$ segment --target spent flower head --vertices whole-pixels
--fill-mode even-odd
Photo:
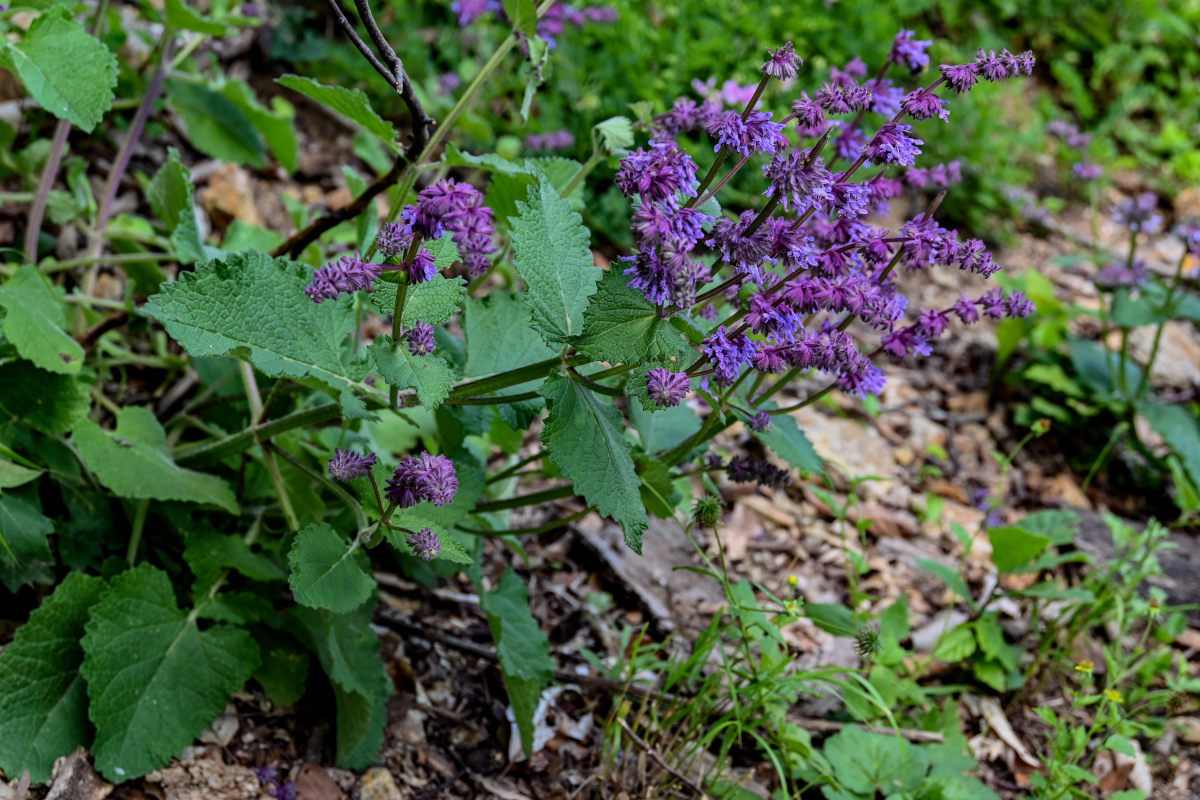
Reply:
[[[408,546],[416,556],[424,560],[429,561],[437,557],[441,551],[441,544],[437,533],[426,527],[417,531],[410,533],[406,540]]]

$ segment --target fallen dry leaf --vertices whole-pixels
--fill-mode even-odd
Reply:
[[[1040,761],[1031,753],[1012,728],[1002,708],[994,698],[984,697],[979,700],[980,713],[996,735],[1014,752],[1025,765],[1034,768],[1040,767]]]

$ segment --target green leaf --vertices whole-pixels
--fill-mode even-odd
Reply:
[[[527,38],[536,36],[537,11],[534,0],[503,0],[503,8],[505,15],[510,21],[514,30],[524,34]]]
[[[168,574],[150,565],[142,565],[112,578],[109,588],[93,608],[82,641],[85,654],[81,671],[87,683],[90,717],[97,730],[92,750],[97,770],[111,781],[129,781],[163,766],[201,733],[223,709],[233,693],[240,690],[259,663],[258,647],[247,632],[220,623],[200,631],[194,618],[178,609]]]
[[[629,401],[628,411],[630,419],[641,440],[643,449],[649,454],[669,450],[682,443],[699,431],[702,421],[691,408],[681,405],[653,411],[647,410],[639,398],[633,397]]]
[[[918,567],[927,571],[941,579],[949,588],[970,605],[974,607],[970,592],[965,582],[959,573],[942,563],[928,559],[920,559],[915,563]]]
[[[530,309],[522,295],[497,292],[492,292],[482,298],[471,298],[467,300],[463,318],[463,324],[467,345],[467,359],[464,371],[465,377],[480,377],[494,374],[548,359],[556,353],[542,341],[532,326]],[[521,387],[515,387],[509,392],[518,391]]]
[[[85,417],[91,404],[90,394],[86,385],[77,377],[47,372],[24,360],[20,360],[0,365],[0,409],[13,421],[17,421],[42,433],[53,436],[66,433]]]
[[[777,414],[770,417],[771,422],[769,429],[763,432],[754,432],[753,436],[758,439],[780,458],[805,472],[817,474],[824,474],[823,460],[816,452],[808,437],[798,426],[794,418],[787,414]],[[768,410],[775,404],[767,404],[764,408]]]
[[[63,330],[66,322],[62,297],[65,290],[53,286],[33,265],[22,265],[0,288],[0,307],[4,307],[7,313],[3,321],[3,332],[22,357],[32,362],[39,368],[52,372],[71,375],[79,373],[83,363],[84,349]]]
[[[90,726],[87,719],[85,685],[78,671],[84,656],[80,642],[89,610],[104,590],[104,580],[71,572],[48,598],[43,601],[0,654],[0,704],[6,711],[0,718],[0,771],[15,777],[28,768],[32,783],[45,783],[50,777],[55,759],[87,744],[90,738]]]
[[[289,614],[299,625],[299,632],[316,655],[333,686],[337,709],[337,736],[336,759],[341,766],[351,769],[363,769],[377,762],[383,741],[384,727],[387,720],[386,702],[392,686],[379,654],[381,642],[369,626],[376,604],[369,601],[348,614],[335,614],[327,610],[316,610],[300,607]]]
[[[0,44],[0,65],[6,66],[14,72],[41,107],[87,132],[91,132],[111,106],[117,78],[117,62],[115,56],[96,38],[88,34],[82,25],[65,8],[55,7],[47,10],[34,21],[22,40],[15,45],[6,41]]]
[[[516,270],[527,286],[526,298],[532,309],[533,323],[549,345],[583,333],[583,312],[603,273],[594,264],[589,244],[590,235],[579,214],[571,210],[569,201],[562,199],[548,179],[539,175],[538,184],[530,186],[525,203],[518,202],[518,216],[512,220],[512,245]]]
[[[597,360],[619,363],[669,362],[677,364],[676,370],[681,372],[694,352],[689,343],[638,290],[630,288],[620,270],[613,269],[604,273],[598,288],[584,314],[583,333],[575,343],[576,349]]]
[[[633,147],[635,140],[631,121],[626,116],[613,116],[593,126],[593,135],[596,142],[603,151],[612,154],[619,154]]]
[[[228,485],[218,477],[182,468],[176,465],[166,445],[165,432],[151,411],[143,407],[129,406],[119,411],[115,432],[104,431],[92,420],[84,420],[75,428],[72,441],[89,468],[104,486],[122,497],[159,500],[172,500],[214,504],[231,513],[238,511],[237,499]]]
[[[894,736],[868,732],[850,724],[828,739],[823,746],[824,755],[832,766],[838,783],[845,789],[859,796],[871,797],[882,796],[892,797],[913,789],[922,781],[929,764],[925,750]]]
[[[997,661],[1007,670],[1017,670],[1017,650],[1007,642],[1003,631],[999,624],[995,613],[987,613],[975,621],[974,625],[976,638],[980,648],[987,656]]]
[[[1200,486],[1200,421],[1183,406],[1152,403],[1140,404],[1138,408],[1156,432],[1163,436],[1167,443],[1179,458],[1194,484]]]
[[[367,370],[367,361],[351,361],[347,345],[354,327],[354,311],[348,297],[315,304],[303,293],[313,274],[310,266],[252,251],[232,254],[197,266],[194,272],[180,274],[180,280],[164,285],[160,293],[149,298],[142,310],[164,324],[168,331],[194,357],[229,355],[248,359],[267,376],[307,379],[336,396],[355,390],[367,394],[377,391],[361,381]]]
[[[976,649],[976,640],[970,626],[960,625],[948,631],[940,637],[933,651],[933,657],[951,663],[962,661],[972,655]]]
[[[168,159],[154,175],[146,188],[146,196],[153,212],[166,226],[177,254],[186,264],[206,259],[204,246],[199,232],[194,204],[194,193],[189,172],[180,160],[178,151],[173,147],[168,150]]]
[[[274,111],[268,109],[258,102],[253,89],[245,81],[225,78],[217,90],[237,106],[264,138],[271,152],[287,172],[295,172],[297,164],[298,141],[294,121],[294,110],[290,103],[280,97],[271,98]]]
[[[660,461],[639,457],[637,464],[640,480],[639,493],[647,512],[661,519],[671,519],[681,495],[674,488],[669,468]]]
[[[259,167],[267,164],[266,151],[258,131],[238,105],[222,94],[195,80],[177,78],[166,80],[166,92],[171,103],[184,119],[191,144],[199,150],[216,159]]]
[[[856,629],[853,612],[847,607],[839,604],[805,603],[803,608],[805,616],[809,618],[817,627],[833,635],[843,637],[850,637],[854,636]]]
[[[1029,533],[1049,538],[1051,543],[1058,546],[1072,544],[1078,532],[1080,521],[1079,517],[1074,511],[1059,509],[1051,509],[1030,513],[1017,522],[1016,526]]]
[[[396,348],[390,336],[378,336],[368,349],[381,374],[388,384],[402,390],[414,388],[423,407],[430,409],[436,408],[446,399],[455,380],[454,373],[444,360],[432,354],[421,356],[413,355],[405,344]]]
[[[291,569],[289,583],[297,603],[313,608],[324,608],[337,613],[346,613],[358,607],[371,596],[375,587],[374,580],[363,567],[364,556],[354,543],[349,545],[326,523],[311,524],[299,532],[288,555],[288,562]]]
[[[305,692],[310,660],[309,653],[293,640],[273,633],[259,631],[256,636],[261,649],[262,663],[252,676],[263,688],[271,702],[282,707],[292,706],[302,698]]]
[[[35,568],[35,562],[49,562],[52,558],[47,536],[54,528],[52,521],[42,513],[40,501],[36,491],[28,490],[17,493],[9,492],[0,495],[0,579],[10,591],[15,592],[22,586],[44,578],[42,571]]]
[[[5,489],[19,487],[39,477],[42,473],[41,469],[30,469],[7,460],[0,458],[0,489]]]
[[[405,327],[410,327],[418,321],[436,325],[446,322],[459,310],[466,295],[466,283],[462,277],[447,278],[439,274],[429,281],[408,286],[402,320]],[[435,258],[434,268],[440,272],[459,260],[458,248],[448,233],[440,239],[428,243],[424,246]],[[396,284],[385,281],[378,284],[369,297],[382,316],[390,316],[394,310],[397,288]]]
[[[1018,527],[989,528],[987,534],[993,549],[992,560],[1000,573],[1008,573],[1028,563],[1038,556],[1050,543],[1050,538],[1031,533]]]
[[[609,401],[562,375],[555,374],[547,378],[541,392],[548,402],[550,410],[541,439],[548,449],[550,458],[574,484],[577,491],[603,515],[611,517],[622,525],[627,545],[640,555],[642,534],[649,523],[638,490],[639,483],[630,453],[631,449],[620,412]]]
[[[549,654],[549,641],[530,612],[527,587],[510,567],[504,573],[494,591],[480,593],[480,601],[495,640],[506,688],[526,755],[532,754],[534,728],[533,719],[542,690],[553,680],[555,665]]]
[[[194,595],[198,597],[206,595],[225,569],[232,569],[254,581],[265,582],[287,580],[288,574],[286,570],[265,554],[253,551],[241,536],[220,533],[210,530],[199,529],[188,532],[183,557],[196,578],[193,588]]]
[[[190,7],[185,0],[167,0],[166,4],[167,22],[170,27],[180,29],[187,30],[215,37],[221,37],[227,34],[227,30],[225,25],[202,15]]]
[[[310,78],[292,74],[287,74],[275,80],[280,84],[301,93],[334,111],[390,144],[396,140],[397,134],[392,124],[381,118],[372,107],[366,94],[357,89],[349,89],[339,86],[330,86],[324,85]]]

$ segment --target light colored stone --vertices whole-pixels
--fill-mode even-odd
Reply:
[[[262,225],[262,219],[255,203],[252,182],[248,172],[236,164],[227,163],[219,166],[209,178],[208,185],[200,194],[201,203],[204,209],[214,220],[228,221],[234,219],[238,219],[247,224]]]
[[[360,800],[400,800],[401,794],[390,772],[385,767],[375,767],[370,769],[363,775],[359,791]]]

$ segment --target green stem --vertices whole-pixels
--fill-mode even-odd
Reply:
[[[1112,448],[1128,426],[1126,422],[1123,421],[1114,427],[1113,431],[1101,452],[1094,462],[1080,487],[1080,491],[1085,494],[1095,476],[1107,458]]]
[[[472,513],[485,513],[529,506],[564,498],[574,496],[575,492],[573,484],[563,486],[510,498],[477,504]]]
[[[453,399],[448,399],[445,404],[454,406],[469,405],[499,405],[535,399],[541,396],[536,390],[508,395],[475,397],[469,397]]]
[[[400,347],[400,336],[403,328],[402,323],[403,312],[406,302],[408,287],[407,280],[397,286],[397,291],[393,311],[392,334],[393,347]],[[399,386],[392,385],[389,389],[389,408],[396,408],[399,395]],[[409,258],[414,256],[410,253]]]
[[[149,252],[145,253],[112,254],[93,257],[81,257],[46,263],[39,266],[39,270],[44,274],[50,274],[83,266],[89,266],[99,263],[112,263],[116,264],[127,263],[172,261],[177,259],[177,255],[173,253],[160,253]]]
[[[131,537],[127,549],[126,560],[131,567],[135,565],[138,552],[148,512],[150,501],[147,499],[138,501],[135,511],[131,526]]]
[[[491,484],[503,480],[512,475],[525,466],[543,458],[548,454],[548,451],[543,449],[538,451],[495,474],[487,478],[486,483]]]
[[[586,162],[583,163],[560,193],[560,198],[567,199],[574,190],[598,164],[602,161],[604,157],[597,148],[593,148],[593,152]]]
[[[243,451],[254,445],[256,438],[269,438],[297,428],[329,422],[341,416],[340,403],[332,402],[295,412],[257,427],[251,426],[240,432],[216,441],[208,441],[179,447],[174,453],[176,462],[181,463],[202,459],[215,459]]]
[[[595,511],[595,507],[588,507],[563,518],[559,518],[540,526],[502,530],[494,530],[456,526],[456,530],[473,535],[488,537],[497,537],[513,535],[536,535],[551,532],[565,527],[572,522]]]
[[[281,509],[291,531],[298,531],[300,527],[299,519],[292,505],[269,438],[258,435],[255,441],[262,446],[264,463],[279,499]],[[255,377],[253,365],[244,361],[239,364],[247,398],[251,409],[251,427],[257,430],[264,408]]]
[[[607,386],[592,380],[588,377],[582,376],[576,369],[571,369],[569,373],[572,379],[595,392],[608,396],[619,397],[625,396],[621,389]]]
[[[567,368],[587,363],[592,360],[583,354],[569,357],[559,356],[529,365],[464,383],[453,388],[446,401],[460,401],[464,398],[478,396],[520,384],[527,381],[543,377],[556,367]]]
[[[1157,325],[1149,356],[1135,394],[1136,397],[1141,397],[1148,387],[1151,370],[1156,360],[1167,320],[1163,318]],[[1172,304],[1182,278],[1183,268],[1189,254],[1186,248],[1178,262],[1172,281],[1160,312],[1164,317],[1172,312]]]

